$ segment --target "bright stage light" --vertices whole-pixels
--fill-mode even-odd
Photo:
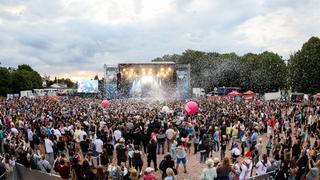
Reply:
[[[154,77],[152,76],[142,76],[141,79],[141,83],[144,84],[148,84],[153,82],[154,81]]]
[[[162,68],[159,70],[164,71],[164,68]]]
[[[168,69],[169,73],[171,70],[170,66]]]

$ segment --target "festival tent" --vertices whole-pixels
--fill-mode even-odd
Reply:
[[[234,97],[243,95],[237,91],[233,90],[235,91],[233,91],[229,93],[228,94],[229,97]]]
[[[257,94],[255,93],[254,92],[249,90],[249,91],[243,93],[244,98],[247,99],[251,99]]]

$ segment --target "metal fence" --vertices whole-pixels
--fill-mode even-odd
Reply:
[[[259,176],[255,176],[248,179],[250,180],[265,180],[274,179],[275,173],[275,171],[270,171],[272,172],[269,172],[265,174]]]
[[[41,171],[32,169],[26,168],[22,165],[18,163],[17,162],[12,172],[8,174],[8,173],[5,174],[0,177],[0,180],[35,180],[61,180],[61,177],[57,175],[53,174],[45,173]]]

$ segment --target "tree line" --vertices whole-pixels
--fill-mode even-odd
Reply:
[[[214,87],[224,86],[229,87],[239,87],[245,90],[252,90],[261,93],[280,90],[278,89],[292,89],[292,91],[313,94],[320,91],[320,39],[317,37],[311,37],[308,41],[303,44],[302,48],[290,56],[287,62],[280,56],[275,53],[267,51],[258,54],[254,53],[248,53],[240,56],[235,53],[227,53],[205,52],[194,50],[187,50],[181,54],[166,55],[151,60],[157,62],[172,61],[178,64],[191,64],[191,87],[203,87],[207,91],[212,91]],[[8,93],[18,93],[22,90],[26,90],[42,88],[42,79],[38,72],[34,70],[28,65],[23,64],[14,70],[3,67],[0,67],[0,95],[4,96]],[[76,84],[69,79],[59,79],[51,80],[47,77],[46,82],[48,86],[58,82],[67,84],[68,88],[74,88]]]
[[[8,68],[2,67],[0,67],[0,96],[6,96],[7,93],[20,93],[20,91],[25,90],[39,89],[43,88],[42,84],[44,80],[46,83],[46,87],[48,87],[55,83],[61,83],[66,84],[68,88],[73,88],[75,87],[75,83],[68,78],[59,78],[61,79],[55,78],[54,80],[50,80],[50,79],[51,78],[47,77],[42,78],[38,72],[32,69],[29,65],[24,64],[20,65],[19,65],[17,69]]]
[[[276,91],[280,89],[291,89],[296,92],[310,93],[312,94],[320,91],[320,39],[317,37],[311,37],[307,42],[303,44],[302,49],[291,55],[286,64],[285,60],[282,57],[275,53],[267,51],[258,54],[254,53],[248,53],[240,56],[235,53],[228,53],[222,54],[214,52],[205,52],[194,50],[187,50],[181,54],[166,55],[153,59],[154,62],[172,61],[178,64],[191,64],[191,87],[201,87],[208,91],[212,91],[214,87],[224,86],[228,87],[239,87],[245,90],[252,90],[260,93]]]
[[[31,68],[29,65],[23,64],[24,65],[19,65],[17,69],[9,69],[4,67],[0,67],[0,95],[4,96],[8,93],[18,93],[22,90],[26,90],[42,88],[42,79],[39,73]]]

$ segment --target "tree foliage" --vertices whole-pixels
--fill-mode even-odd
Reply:
[[[271,52],[265,52],[258,54],[249,53],[239,57],[236,53],[228,53],[222,54],[214,52],[205,52],[188,49],[180,55],[166,55],[160,58],[157,58],[152,61],[173,61],[179,64],[191,64],[191,87],[201,87],[209,91],[213,90],[213,88],[219,86],[240,87],[244,90],[253,90],[257,92],[267,92],[276,90],[286,87],[287,69],[285,62],[279,55]]]
[[[298,51],[290,57],[289,62],[289,81],[293,91],[301,92],[306,93],[310,93],[314,94],[320,91],[320,39],[317,37],[311,37],[307,42],[303,44],[302,49]]]
[[[41,88],[42,86],[42,79],[38,72],[34,71],[29,65],[23,64],[24,65],[19,65],[17,69],[15,70],[10,71],[6,68],[2,67],[0,67],[0,95],[4,96],[8,93],[18,93],[22,90],[27,90]]]
[[[6,95],[9,91],[10,75],[9,71],[8,70],[8,69],[1,67],[0,68],[0,96],[2,95]]]
[[[58,78],[56,76],[54,80],[50,80],[50,78],[47,78],[46,83],[48,87],[54,84],[55,83],[61,83],[67,85],[68,88],[75,88],[76,86],[75,81],[74,83],[71,79],[67,78]]]

